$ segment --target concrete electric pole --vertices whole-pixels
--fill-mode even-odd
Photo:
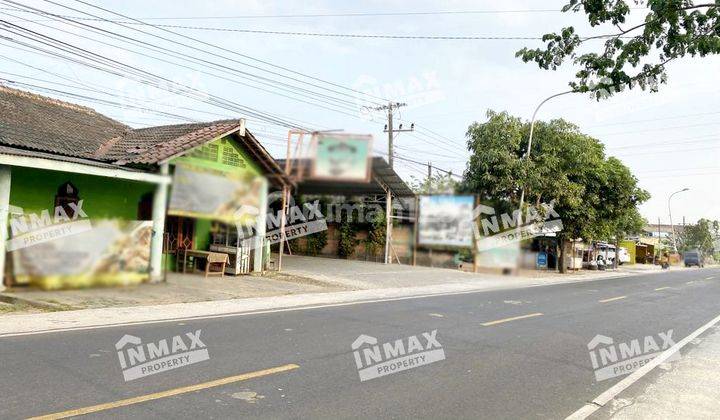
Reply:
[[[407,105],[406,103],[390,102],[386,105],[374,108],[376,110],[380,110],[387,111],[387,118],[388,122],[385,127],[384,132],[388,133],[388,163],[391,168],[393,167],[393,149],[394,133],[399,132],[409,132],[414,131],[414,122],[409,129],[403,129],[402,124],[400,124],[398,128],[395,128],[393,124],[393,110]]]

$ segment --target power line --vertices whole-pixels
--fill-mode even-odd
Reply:
[[[371,39],[392,39],[415,40],[452,40],[456,41],[461,40],[542,40],[542,37],[532,36],[510,36],[442,35],[403,35],[381,34],[363,34],[341,33],[325,33],[311,32],[289,31],[278,31],[211,27],[195,26],[164,24],[153,24],[145,22],[140,23],[130,22],[120,22],[127,24],[134,24],[165,28],[196,30],[222,32],[248,33],[253,34],[277,35],[317,37],[342,38]],[[111,22],[120,23],[117,20]]]
[[[163,54],[163,57],[167,55],[201,64],[205,67],[209,66],[224,73],[245,78],[260,79],[252,81],[307,98],[334,107],[339,107],[348,111],[357,111],[356,103],[306,89],[265,77],[246,72],[208,60],[178,52],[154,45],[147,42],[79,22],[75,22],[66,19],[67,23],[87,31],[98,32],[104,36],[112,38]],[[45,27],[126,51],[166,63],[181,67],[224,80],[295,100],[322,108],[348,114],[316,103],[310,103],[304,100],[273,91],[208,72],[205,68],[201,69],[154,56],[78,34],[54,27],[43,25]],[[321,98],[331,100],[339,103],[331,103]],[[295,78],[289,78],[301,83],[305,83]],[[272,84],[280,85],[279,87]]]
[[[243,15],[221,16],[159,16],[144,17],[138,18],[145,20],[215,20],[244,19],[292,18],[313,18],[336,17],[368,17],[391,16],[410,16],[455,15],[490,14],[510,14],[533,13],[562,13],[562,9],[511,9],[509,10],[462,10],[454,11],[450,10],[410,12],[363,12],[329,13],[295,14],[259,15]]]
[[[653,142],[640,144],[636,144],[621,146],[615,146],[609,148],[615,150],[628,149],[642,147],[667,146],[677,145],[681,145],[695,143],[699,143],[718,140],[719,136],[716,134],[710,134],[706,135],[699,136],[676,140],[664,142]],[[690,141],[680,141],[682,140],[692,140]]]
[[[278,65],[210,43],[195,38],[144,22],[140,20],[124,15],[102,7],[91,4],[82,0],[74,0],[74,1],[99,10],[142,24],[148,25],[164,32],[169,33],[184,39],[188,39],[203,45],[207,46],[245,58],[269,66],[300,76],[317,81],[352,92],[370,97],[386,102],[389,101],[385,98],[381,98],[370,94],[310,75],[296,71],[286,67]],[[108,19],[62,5],[50,0],[42,0],[44,1],[53,4],[97,18],[103,19],[103,21],[110,22]],[[193,47],[153,34],[143,31],[140,32],[172,42],[198,50],[198,48]],[[115,22],[111,22],[126,28],[137,30],[136,28],[132,28]],[[261,70],[269,72],[269,70],[256,67]],[[383,104],[375,102],[376,106]],[[246,63],[241,63],[253,67]],[[213,54],[206,51],[202,51],[211,54]]]
[[[623,122],[609,123],[596,125],[592,125],[585,128],[593,128],[609,126],[623,125],[627,125],[641,123],[657,121],[662,121],[674,119],[678,119],[694,117],[712,115],[720,114],[720,110],[715,112],[710,112],[690,114],[678,115],[665,117],[646,119],[629,121]]]
[[[224,109],[238,111],[250,115],[291,128],[303,129],[303,128],[268,113],[215,96],[191,87],[141,69],[94,53],[90,51],[22,27],[0,20],[0,25],[5,26],[4,30],[11,33],[64,52],[71,55],[80,57],[100,65],[101,67],[79,60],[48,51],[31,44],[24,43],[13,38],[1,37],[7,40],[34,49],[39,49],[56,56],[69,59],[78,63],[84,65],[161,89],[192,98]],[[129,73],[135,77],[128,77]]]
[[[648,151],[640,153],[626,154],[620,156],[625,157],[644,155],[662,154],[667,153],[682,153],[698,151],[709,150],[720,149],[720,146],[713,146],[711,147],[700,148],[690,149],[673,150],[655,151]]]
[[[661,131],[680,128],[690,128],[704,126],[712,125],[716,125],[720,124],[719,122],[708,122],[710,123],[705,123],[686,125],[663,127],[641,130],[625,132],[620,132],[601,134],[595,135],[599,137],[620,135],[634,134],[657,131]]]

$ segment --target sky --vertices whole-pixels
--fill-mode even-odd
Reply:
[[[388,154],[384,114],[367,109],[392,101],[408,103],[396,113],[396,125],[415,123],[416,131],[400,133],[395,139],[395,168],[406,181],[425,176],[427,167],[407,160],[430,162],[436,167],[461,175],[468,157],[465,134],[470,123],[485,121],[486,110],[505,111],[529,121],[536,106],[546,97],[567,90],[576,68],[568,63],[556,71],[544,71],[513,56],[522,47],[542,47],[541,41],[532,39],[491,39],[447,40],[338,37],[239,32],[254,31],[335,34],[532,38],[573,25],[581,36],[615,32],[612,28],[590,28],[581,14],[559,12],[565,1],[364,1],[164,1],[52,0],[18,0],[16,5],[0,0],[1,19],[168,79],[158,88],[47,55],[5,39],[0,39],[0,79],[13,81],[5,84],[88,106],[134,127],[242,117],[239,105],[263,111],[248,117],[247,126],[276,158],[285,156],[287,130],[277,119],[320,130],[341,129],[348,133],[373,134],[376,154]],[[668,198],[671,193],[689,187],[671,200],[673,223],[693,223],[700,218],[720,219],[720,158],[719,57],[685,58],[667,64],[668,82],[656,93],[631,90],[598,102],[585,95],[565,95],[549,101],[539,110],[538,119],[565,118],[605,144],[607,154],[621,158],[653,197],[640,210],[650,223],[669,223]],[[94,5],[154,24],[185,26],[164,29],[196,38],[191,41],[153,27],[88,20],[81,22],[120,36],[130,37],[164,49],[154,51],[94,32],[90,32],[34,14],[14,11],[17,3],[60,15],[89,17],[84,11],[111,20],[119,17],[87,5]],[[194,91],[193,99],[177,93],[179,84]],[[603,41],[590,41],[584,48],[598,51]],[[0,35],[27,42],[26,38],[0,30]],[[188,27],[224,28],[234,31],[208,31]],[[642,19],[643,10],[634,10],[632,20]],[[167,39],[152,37],[141,30]]]

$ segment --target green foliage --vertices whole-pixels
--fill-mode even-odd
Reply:
[[[349,216],[340,222],[339,233],[338,252],[339,256],[346,258],[351,256],[354,254],[356,247],[361,241],[356,237],[358,226],[353,215],[347,215]]]
[[[304,251],[307,255],[314,256],[318,255],[327,244],[328,240],[327,235],[327,231],[323,230],[324,231],[317,232],[310,235],[306,236],[306,246]]]
[[[307,255],[317,256],[328,243],[327,231],[321,231],[299,238],[294,238],[289,241],[291,248],[294,252],[301,252]],[[325,197],[309,196],[302,195],[298,199],[295,204],[301,208],[303,208],[306,203],[312,203],[317,200],[321,209],[327,208],[328,201]],[[304,247],[300,246],[301,242],[305,243]]]
[[[367,249],[370,255],[377,255],[382,250],[384,250],[386,233],[386,221],[385,214],[381,212],[377,212],[374,216],[373,220],[370,221],[368,229],[369,233],[366,242]]]
[[[426,177],[423,180],[411,175],[411,189],[417,194],[428,194],[429,191],[433,194],[453,194],[456,190],[459,184],[459,182],[450,174],[440,173],[442,174],[433,174],[430,178]]]
[[[717,220],[713,221],[706,219],[700,219],[695,225],[687,225],[680,237],[679,251],[684,252],[690,250],[696,249],[700,250],[707,255],[711,255],[720,250],[715,249],[714,242],[720,239],[720,224]]]
[[[638,188],[637,181],[628,168],[615,158],[606,158],[603,145],[599,141],[580,132],[578,127],[561,119],[536,123],[534,138],[529,159],[524,159],[529,131],[529,124],[504,112],[487,111],[488,121],[484,123],[473,123],[468,130],[468,147],[472,153],[459,189],[463,192],[478,193],[483,203],[499,203],[495,208],[503,212],[517,208],[521,190],[525,188],[526,203],[539,207],[540,203],[553,203],[554,210],[559,214],[563,224],[563,230],[557,235],[562,239],[581,238],[588,240],[635,232],[643,226],[636,206],[650,198],[647,192]]]
[[[624,89],[637,87],[657,91],[660,83],[667,83],[665,64],[672,60],[689,55],[702,57],[720,53],[720,24],[718,2],[695,5],[691,0],[649,0],[632,2],[634,7],[647,5],[647,14],[640,24],[628,25],[631,8],[627,1],[619,0],[571,0],[563,8],[563,12],[584,13],[591,26],[598,29],[599,35],[581,38],[572,26],[563,28],[559,33],[550,33],[543,36],[544,48],[531,49],[523,48],[515,54],[526,62],[534,61],[541,68],[555,70],[568,59],[581,68],[570,85],[573,91],[590,93],[597,99],[604,98]],[[604,48],[594,52],[579,51],[592,39],[605,39]]]

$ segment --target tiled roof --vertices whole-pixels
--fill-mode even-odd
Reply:
[[[161,126],[138,129],[127,132],[119,139],[115,139],[107,152],[102,152],[102,158],[117,160],[117,164],[153,164],[179,154],[185,151],[240,128],[243,123],[240,119],[232,119],[202,123]]]
[[[58,160],[79,160],[90,164],[139,167],[156,164],[243,127],[243,119],[233,119],[199,123],[181,124],[134,129],[85,107],[0,85],[0,153],[29,156],[52,157]],[[245,137],[240,140],[266,171],[284,179],[284,175],[270,155],[251,133],[246,131]]]
[[[0,85],[0,144],[4,145],[74,157],[91,159],[102,143],[115,136],[120,136],[130,128],[119,122],[104,116],[91,109],[23,91],[7,88]]]

